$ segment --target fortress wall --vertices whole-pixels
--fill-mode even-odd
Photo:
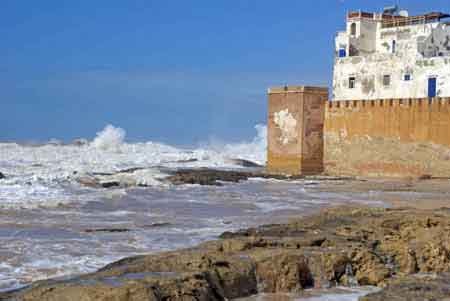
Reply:
[[[327,102],[325,109],[324,136],[324,165],[326,173],[371,176],[419,176],[428,175],[440,177],[450,177],[450,98],[437,98],[432,100],[426,99],[404,99],[341,101]]]
[[[267,168],[268,172],[293,175],[306,174],[315,174],[323,172],[323,127],[326,101],[328,98],[328,90],[325,88],[298,86],[290,86],[288,87],[278,87],[269,89],[268,96],[268,144],[267,155],[268,159]]]

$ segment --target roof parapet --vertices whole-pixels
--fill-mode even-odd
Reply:
[[[438,22],[442,19],[450,17],[450,15],[445,13],[437,12],[432,12],[427,14],[416,16],[405,17],[403,16],[383,15],[382,22],[382,27],[385,28],[403,26],[418,24],[429,23],[429,22],[438,21]]]
[[[324,94],[328,94],[328,88],[324,87],[303,86],[286,86],[282,87],[272,87],[268,89],[268,94],[274,94],[293,93],[305,93]]]
[[[431,12],[426,14],[415,16],[406,16],[387,14],[382,14],[372,13],[361,11],[355,11],[347,13],[347,21],[354,19],[365,19],[378,20],[382,22],[382,27],[385,28],[404,26],[418,24],[422,24],[437,21],[439,22],[442,19],[449,18],[450,15],[445,13],[439,12]]]

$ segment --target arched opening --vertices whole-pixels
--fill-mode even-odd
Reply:
[[[350,34],[354,36],[356,35],[357,26],[356,23],[352,23],[350,27]]]

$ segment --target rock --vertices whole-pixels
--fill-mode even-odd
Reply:
[[[152,181],[165,182],[175,185],[192,184],[216,186],[222,186],[224,182],[235,183],[253,178],[259,178],[285,180],[291,180],[306,179],[319,181],[354,180],[353,178],[349,178],[320,176],[311,176],[307,177],[301,176],[295,176],[275,175],[269,174],[259,169],[231,170],[219,170],[207,168],[171,170],[170,169],[156,168],[135,167],[113,172],[94,172],[82,175],[76,179],[78,183],[85,186],[99,188],[124,187],[145,187],[152,184]],[[308,183],[312,185],[318,183]],[[145,179],[151,179],[149,182]]]
[[[87,229],[83,231],[87,233],[103,232],[114,233],[127,232],[131,231],[131,229],[125,228],[101,228],[97,229]]]
[[[309,288],[327,288],[337,285],[375,285],[386,288],[380,292],[371,294],[361,299],[366,301],[389,300],[441,300],[450,296],[450,211],[446,208],[435,210],[364,208],[343,207],[326,209],[319,214],[282,224],[267,225],[242,231],[224,233],[219,240],[202,243],[195,248],[150,255],[142,255],[123,259],[108,265],[94,273],[63,280],[39,281],[26,288],[0,294],[0,300],[49,300],[83,301],[104,300],[224,300],[249,296],[258,292],[273,293],[297,292]],[[86,232],[121,232],[129,229],[93,229]],[[412,276],[418,272],[423,272],[417,275],[436,275],[423,277]]]
[[[102,182],[100,183],[101,187],[106,188],[117,187],[121,186],[121,183],[117,181],[112,181],[110,182]]]
[[[193,159],[179,160],[175,161],[175,163],[191,163],[196,162],[199,160],[195,158],[191,158]]]
[[[304,176],[294,176],[276,175],[268,174],[263,171],[235,170],[220,170],[205,168],[198,169],[180,169],[172,173],[166,180],[175,185],[189,184],[193,184],[217,186],[221,186],[223,182],[228,182],[235,183],[253,178],[260,178],[286,180],[304,179]]]
[[[370,294],[364,297],[360,298],[360,301],[408,301],[441,300],[450,300],[450,274],[443,274],[441,275],[432,275],[412,276],[405,278],[396,279],[383,290],[379,292]]]
[[[5,175],[4,174],[0,172],[0,179],[4,179],[5,177]]]
[[[154,223],[142,226],[145,228],[156,228],[167,227],[172,226],[172,224],[168,222],[162,222],[158,223]]]
[[[234,171],[228,171],[208,169],[187,169],[183,170],[179,170],[177,171],[166,179],[173,184],[177,185],[184,184],[195,184],[204,185],[221,186],[220,181],[227,182],[238,182],[242,180],[246,180],[253,174],[248,172]]]
[[[314,280],[309,267],[306,257],[302,254],[288,253],[283,252],[279,254],[268,254],[269,256],[257,262],[257,268],[258,282],[260,286],[260,292],[266,292],[270,293],[275,292],[298,292],[304,289],[314,287]]]

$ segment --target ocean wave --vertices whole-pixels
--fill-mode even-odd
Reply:
[[[126,143],[126,130],[108,124],[91,142],[85,143],[63,144],[48,143],[41,145],[22,145],[14,143],[0,143],[0,172],[6,175],[6,179],[0,180],[0,206],[22,206],[26,208],[40,206],[56,206],[67,201],[67,190],[62,188],[63,184],[70,183],[75,184],[77,179],[82,175],[96,173],[116,173],[122,170],[133,168],[158,168],[165,167],[172,168],[185,167],[240,168],[239,163],[229,159],[239,159],[248,160],[264,166],[266,159],[266,128],[263,124],[255,126],[257,134],[250,142],[217,144],[211,143],[199,148],[178,148],[162,143],[154,142]],[[126,175],[137,183],[154,186],[163,185],[158,179],[162,173],[143,171],[138,171]]]

